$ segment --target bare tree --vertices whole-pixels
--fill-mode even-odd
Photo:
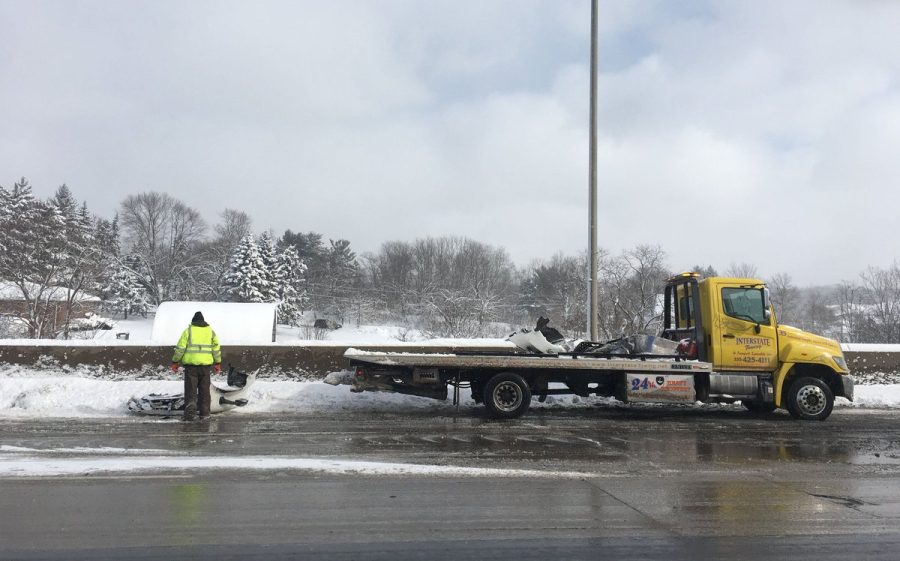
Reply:
[[[847,281],[842,281],[837,287],[835,295],[838,308],[838,337],[841,342],[856,342],[865,313],[863,301],[864,297],[863,291],[857,284]]]
[[[830,306],[826,297],[822,290],[813,288],[808,290],[799,315],[799,323],[801,328],[809,332],[821,334],[829,336],[836,325],[838,319],[834,309]]]
[[[140,256],[148,269],[148,277],[143,280],[154,303],[158,304],[166,299],[179,298],[189,295],[190,290],[185,285],[191,281],[199,271],[201,252],[195,250],[203,239],[206,225],[198,212],[164,193],[150,192],[136,195],[130,195],[122,202],[120,215],[127,242],[130,246],[130,252]]]
[[[900,266],[896,261],[890,268],[886,269],[869,268],[861,274],[862,285],[864,292],[864,301],[867,308],[867,313],[860,326],[860,334],[866,342],[875,343],[900,343]]]
[[[247,236],[252,234],[252,221],[248,215],[242,211],[231,209],[225,209],[220,215],[220,221],[213,227],[216,234],[214,239],[201,245],[202,263],[200,269],[196,277],[199,290],[203,298],[216,301],[221,301],[227,299],[228,288],[223,280],[230,269],[230,261],[242,239]]]
[[[660,293],[667,277],[671,275],[665,263],[666,253],[658,246],[641,245],[601,265],[601,295],[599,325],[603,334],[609,339],[624,334],[654,333],[661,317],[660,302]]]
[[[380,253],[364,258],[364,276],[371,285],[372,294],[381,300],[383,309],[389,310],[398,320],[407,324],[416,323],[432,334],[443,336],[458,336],[462,333],[486,333],[492,330],[490,324],[500,319],[514,307],[514,267],[504,250],[464,238],[442,237],[421,239],[413,242],[390,242],[383,244]]]
[[[221,220],[213,227],[216,234],[215,241],[233,250],[240,242],[244,237],[252,233],[252,220],[245,212],[233,209],[226,209],[220,214]]]
[[[758,278],[757,267],[751,264],[742,262],[743,263],[731,263],[729,267],[725,271],[725,276],[740,278]]]
[[[522,305],[529,313],[529,319],[534,320],[541,316],[549,318],[561,329],[568,334],[575,337],[583,336],[586,328],[587,272],[586,252],[582,257],[566,256],[560,253],[555,255],[546,263],[538,262],[531,265],[527,276],[521,283]],[[602,255],[601,262],[606,257]]]
[[[367,260],[367,268],[372,286],[376,296],[382,302],[382,306],[389,312],[398,314],[399,319],[408,320],[412,310],[411,306],[414,302],[414,282],[417,282],[414,270],[416,259],[411,244],[406,242],[392,241],[383,244],[379,252]]]
[[[797,320],[797,316],[796,311],[799,304],[799,293],[796,287],[793,285],[791,277],[786,273],[780,273],[772,276],[769,280],[767,285],[770,289],[772,304],[775,306],[776,314],[779,323],[791,324]]]

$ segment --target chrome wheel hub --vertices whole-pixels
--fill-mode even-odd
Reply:
[[[523,396],[519,386],[511,382],[502,382],[495,387],[493,393],[493,400],[494,404],[498,410],[509,411],[513,411],[522,404]]]
[[[802,413],[812,416],[818,415],[825,410],[827,403],[827,399],[825,393],[820,387],[812,385],[801,387],[797,394],[797,404]]]

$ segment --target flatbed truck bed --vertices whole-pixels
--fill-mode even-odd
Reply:
[[[460,388],[471,388],[474,401],[484,404],[492,416],[498,418],[512,418],[521,415],[529,408],[532,395],[543,399],[553,394],[602,395],[614,396],[624,401],[693,402],[697,400],[697,387],[707,387],[709,377],[714,375],[710,363],[673,356],[643,355],[606,355],[596,356],[574,353],[540,355],[514,352],[445,354],[378,352],[349,349],[344,354],[353,372],[353,391],[389,391],[438,399],[448,399],[448,388],[453,388],[454,403],[458,403]]]

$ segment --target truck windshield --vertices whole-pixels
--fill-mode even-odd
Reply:
[[[723,288],[722,292],[723,308],[726,315],[747,321],[752,321],[761,324],[769,324],[769,320],[765,317],[763,290],[759,288]]]

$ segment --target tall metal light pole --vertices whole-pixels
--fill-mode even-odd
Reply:
[[[597,215],[597,141],[596,137],[597,119],[596,99],[597,95],[598,23],[598,0],[591,0],[591,45],[590,68],[590,82],[589,169],[589,250],[590,254],[588,323],[590,336],[590,340],[595,341],[599,340],[598,317],[598,278]]]

